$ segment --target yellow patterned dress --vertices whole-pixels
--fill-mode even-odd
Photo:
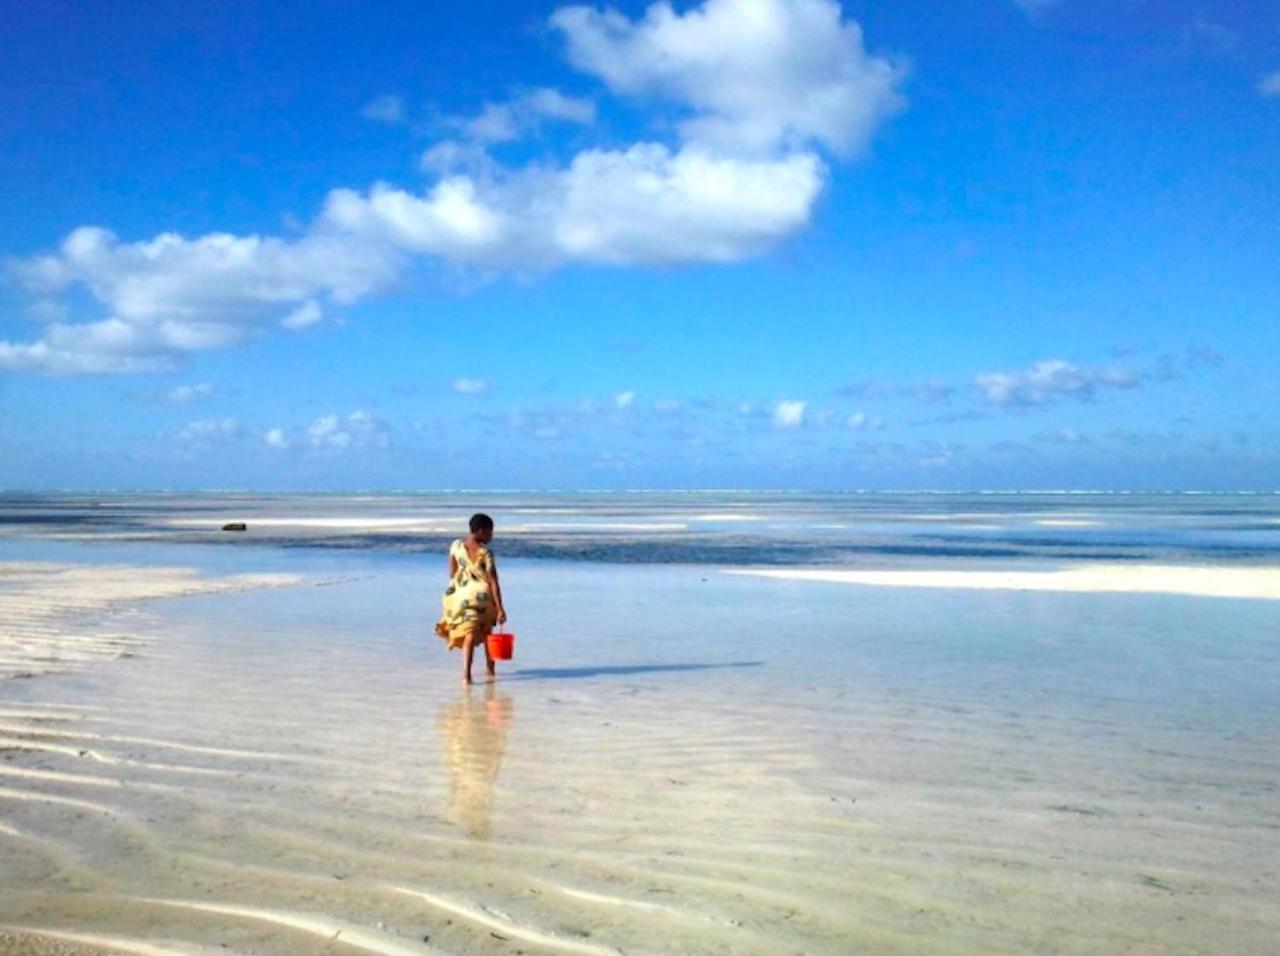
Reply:
[[[443,614],[436,626],[436,633],[447,642],[449,651],[461,647],[468,634],[475,634],[473,643],[482,644],[496,623],[497,611],[489,577],[496,567],[494,555],[482,545],[473,560],[461,538],[451,543],[450,554],[456,564],[456,571],[443,595]]]

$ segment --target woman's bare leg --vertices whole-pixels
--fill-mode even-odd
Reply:
[[[473,630],[465,636],[463,644],[463,684],[472,684],[471,672],[474,652],[475,630]]]
[[[488,681],[496,678],[496,670],[495,661],[489,650],[487,639],[484,642],[486,662],[486,673]]]

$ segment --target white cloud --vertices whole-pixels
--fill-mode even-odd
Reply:
[[[213,383],[198,383],[200,384],[178,386],[165,393],[162,397],[164,403],[174,406],[183,406],[195,403],[211,396],[214,391]]]
[[[356,410],[346,415],[330,414],[318,417],[305,427],[298,429],[273,427],[262,433],[262,440],[267,447],[279,450],[298,449],[329,453],[389,448],[392,443],[392,429],[386,421],[366,410]]]
[[[560,194],[552,231],[558,255],[564,259],[613,264],[666,263],[697,261],[728,262],[743,259],[784,238],[806,224],[823,183],[825,165],[812,153],[760,160],[721,158],[688,146],[674,153],[657,144],[640,144],[624,152],[591,150],[579,154],[558,180]]]
[[[42,339],[28,343],[13,343],[0,340],[0,370],[33,371],[57,375],[161,372],[172,367],[172,361],[167,354],[143,350],[131,355],[117,319],[79,325],[55,323],[47,325]]]
[[[546,269],[570,262],[623,265],[689,262],[730,262],[748,257],[792,234],[808,221],[827,169],[816,155],[803,153],[768,159],[726,159],[689,146],[674,152],[663,145],[645,142],[624,150],[584,150],[562,169],[534,168],[498,175],[451,174],[421,196],[378,183],[366,194],[338,189],[329,196],[323,216],[327,226],[367,242],[480,267],[513,270]]]
[[[1264,97],[1269,98],[1280,97],[1280,69],[1264,75],[1259,82],[1258,87],[1259,93]]]
[[[241,433],[241,428],[236,419],[228,417],[191,421],[178,432],[178,440],[184,444],[196,446],[207,446],[238,437]]]
[[[596,106],[590,99],[570,96],[552,88],[539,88],[521,97],[518,102],[526,109],[538,116],[583,125],[593,124],[596,118]]]
[[[772,419],[775,428],[788,429],[796,428],[803,424],[807,403],[804,401],[784,400],[778,402],[775,406]]]
[[[859,24],[844,20],[835,0],[709,0],[681,15],[664,1],[650,6],[642,19],[634,22],[616,11],[577,6],[557,9],[550,21],[566,38],[571,63],[598,76],[615,92],[632,96],[661,96],[693,112],[679,127],[685,141],[732,152],[803,148],[817,142],[842,155],[862,149],[880,121],[903,106],[898,89],[905,71],[902,64],[866,53]]]
[[[291,330],[300,330],[315,324],[323,319],[323,314],[319,304],[312,300],[308,300],[279,321],[282,327]]]
[[[445,125],[455,131],[464,141],[481,146],[513,141],[548,121],[555,121],[586,125],[594,123],[596,116],[595,104],[589,99],[570,96],[552,88],[539,88],[502,102],[485,104],[475,116],[464,118],[453,117],[445,120]]]
[[[403,100],[400,96],[387,94],[376,97],[363,108],[362,115],[367,119],[389,125],[398,125],[406,121],[406,112]]]
[[[385,422],[368,411],[358,410],[343,417],[333,413],[316,419],[305,429],[304,441],[314,449],[339,450],[374,448],[387,448],[390,444],[390,428]]]
[[[1064,444],[1082,444],[1088,441],[1087,437],[1077,429],[1072,427],[1064,427],[1057,429],[1038,433],[1035,437],[1038,441]]]
[[[900,106],[901,65],[866,53],[860,29],[832,0],[708,0],[682,15],[659,3],[638,20],[576,6],[556,11],[551,24],[565,35],[572,61],[627,97],[673,102],[686,112],[676,143],[648,142],[581,150],[565,162],[539,161],[508,169],[490,158],[484,148],[549,119],[586,125],[594,119],[594,103],[540,87],[455,124],[460,138],[433,145],[422,162],[440,177],[420,192],[377,183],[365,190],[333,189],[316,218],[291,237],[213,233],[191,239],[171,232],[131,243],[97,226],[76,228],[56,252],[15,262],[11,271],[34,299],[48,303],[86,293],[102,315],[76,323],[50,315],[34,342],[0,342],[0,368],[59,373],[133,373],[171,369],[190,353],[226,347],[277,327],[296,330],[316,323],[334,304],[347,305],[393,287],[419,258],[491,273],[533,273],[572,263],[622,265],[738,262],[795,234],[809,222],[830,170],[818,150],[846,154],[862,148],[878,123]],[[365,112],[381,122],[402,121],[404,105],[397,97],[378,97]]]
[[[867,430],[879,430],[884,428],[884,420],[875,416],[868,416],[865,412],[859,411],[848,416],[845,423],[847,428],[860,431]]]
[[[424,150],[419,159],[419,167],[423,172],[441,176],[449,175],[461,171],[490,174],[498,170],[498,165],[489,154],[486,146],[473,142],[446,139],[437,142]]]
[[[420,254],[439,255],[459,261],[483,261],[485,253],[501,243],[504,226],[499,212],[488,207],[477,195],[477,183],[469,177],[458,175],[442,180],[420,197],[381,183],[374,185],[366,195],[347,189],[333,190],[327,198],[322,215],[323,225],[339,234],[358,238],[370,248],[393,248]]]
[[[955,387],[937,377],[921,381],[910,381],[896,382],[874,379],[863,380],[850,383],[837,389],[838,394],[863,400],[894,398],[910,398],[927,404],[944,403],[949,402],[955,391]]]
[[[450,386],[453,391],[459,394],[466,395],[477,395],[485,393],[490,387],[488,382],[483,380],[470,378],[459,378],[452,381]]]
[[[614,397],[614,404],[619,409],[626,409],[631,407],[634,403],[635,395],[635,391],[625,391],[616,394]]]
[[[974,376],[974,383],[984,398],[992,404],[1007,408],[1022,408],[1052,404],[1062,398],[1089,399],[1102,389],[1129,389],[1140,384],[1142,377],[1135,371],[1118,367],[1086,368],[1061,359],[1042,360],[1024,371],[980,373]]]
[[[170,232],[142,242],[121,242],[110,230],[82,226],[67,236],[58,252],[12,263],[12,275],[28,290],[40,296],[69,292],[81,286],[109,313],[109,318],[77,324],[52,322],[38,341],[26,344],[0,342],[0,367],[59,372],[135,372],[167,369],[183,354],[225,347],[274,324],[296,318],[318,294],[347,303],[391,284],[399,269],[401,254],[393,248],[371,244],[321,223],[300,239],[212,234],[191,240]]]

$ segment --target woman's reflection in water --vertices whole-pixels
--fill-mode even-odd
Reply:
[[[485,685],[483,698],[473,697],[469,687],[461,698],[445,707],[439,720],[445,757],[450,775],[449,818],[474,837],[485,838],[491,834],[494,789],[513,713],[513,700],[508,694],[497,694],[494,684]]]

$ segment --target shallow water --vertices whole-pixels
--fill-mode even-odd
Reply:
[[[1280,606],[1272,602],[1148,595],[933,591],[740,578],[704,566],[503,560],[518,653],[495,686],[459,687],[459,661],[431,633],[443,570],[420,556],[291,550],[224,548],[38,543],[45,559],[149,557],[154,563],[307,574],[312,584],[120,608],[97,625],[142,636],[137,657],[0,687],[0,880],[0,923],[148,941],[182,952],[199,945],[242,952],[1122,954],[1265,954],[1280,935],[1272,898],[1280,873]]]

